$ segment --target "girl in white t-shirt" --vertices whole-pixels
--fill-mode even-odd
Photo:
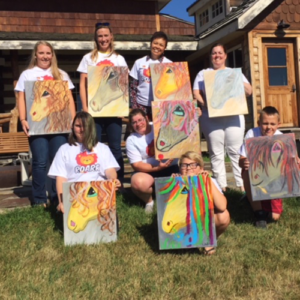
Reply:
[[[36,43],[31,55],[29,66],[21,75],[15,88],[18,93],[18,105],[20,121],[25,134],[29,137],[29,143],[32,154],[32,179],[33,205],[42,205],[46,206],[47,202],[46,187],[47,172],[46,171],[48,160],[51,163],[59,147],[67,141],[67,134],[50,134],[29,136],[29,126],[27,121],[25,95],[25,82],[30,81],[61,80],[68,81],[69,89],[69,102],[72,119],[75,117],[75,106],[71,90],[74,86],[66,72],[63,71],[58,68],[56,56],[53,48],[51,44],[45,41],[40,41]],[[50,193],[50,200],[55,202],[57,199],[55,184],[53,180]]]
[[[145,111],[149,119],[152,120],[151,101],[153,101],[153,97],[151,80],[150,71],[150,64],[165,63],[173,62],[165,57],[164,56],[164,52],[167,46],[168,38],[166,34],[162,31],[158,31],[153,34],[150,41],[150,54],[135,61],[134,65],[130,73],[131,78],[130,87],[130,100],[132,108],[139,108]]]
[[[117,178],[117,172],[120,168],[108,146],[98,142],[94,120],[90,114],[82,111],[77,113],[72,124],[72,132],[70,133],[68,142],[60,147],[54,159],[49,171],[48,176],[52,178],[56,178],[56,185],[59,203],[57,209],[64,212],[62,200],[63,183],[68,181],[75,182],[97,181],[106,180],[113,180],[115,183],[117,188],[121,186],[120,182]]]
[[[87,80],[88,70],[88,66],[97,66],[101,65],[114,66],[120,66],[127,67],[127,63],[123,57],[115,52],[113,41],[114,40],[112,31],[108,23],[95,23],[94,41],[95,41],[94,49],[83,57],[78,67],[77,71],[80,72],[80,95],[83,111],[88,112]],[[101,141],[102,130],[106,132],[109,146],[113,154],[120,166],[120,170],[118,172],[118,176],[122,182],[123,181],[124,173],[124,166],[121,148],[122,124],[122,119],[115,117],[103,117],[99,118],[95,118],[95,121],[97,130],[98,140]]]

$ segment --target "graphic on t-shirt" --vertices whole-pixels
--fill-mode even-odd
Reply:
[[[153,139],[149,145],[148,145],[146,149],[146,153],[147,153],[149,157],[153,157],[155,153],[154,152],[154,141]]]
[[[145,66],[141,67],[143,68],[143,72],[142,73],[143,77],[142,80],[147,83],[150,83],[151,81],[151,77],[150,68]]]
[[[92,116],[99,117],[127,116],[129,112],[128,85],[128,67],[119,67],[113,66],[101,65],[99,66],[88,66],[88,108],[89,112]]]
[[[37,80],[46,80],[44,81],[50,80],[54,80],[54,78],[52,76],[46,75],[44,76],[37,77]]]
[[[100,169],[100,164],[97,164],[98,158],[96,153],[88,153],[87,151],[83,151],[85,152],[82,152],[76,156],[76,161],[79,166],[76,166],[75,169],[75,173],[83,173],[99,171]]]
[[[29,128],[30,128],[29,133],[32,135],[41,134],[64,133],[70,132],[71,128],[72,118],[70,108],[69,87],[67,81],[55,80],[45,80],[43,81],[25,81],[25,89],[27,113]]]
[[[104,60],[103,60],[99,62],[98,62],[96,66],[114,66],[114,63],[111,61],[107,59],[106,59]]]
[[[150,64],[152,85],[153,89],[154,101],[165,100],[193,100],[192,92],[191,88],[189,72],[187,62],[178,62],[174,63],[170,63]]]

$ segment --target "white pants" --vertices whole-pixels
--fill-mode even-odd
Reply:
[[[245,120],[243,115],[211,118],[208,117],[208,111],[204,107],[200,120],[201,128],[208,144],[208,147],[211,160],[213,174],[221,188],[227,187],[226,171],[225,164],[225,149],[231,161],[237,188],[243,186],[243,181],[241,175],[241,169],[238,165],[239,157],[239,150],[243,142],[245,127]]]

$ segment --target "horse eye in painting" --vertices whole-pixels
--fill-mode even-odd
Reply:
[[[173,114],[177,115],[178,116],[184,116],[185,115],[184,111],[181,106],[177,106],[173,112]]]
[[[166,73],[171,74],[169,73],[173,73],[172,69],[169,68],[166,72]]]
[[[93,197],[97,196],[97,192],[95,191],[93,187],[90,187],[90,189],[88,191],[87,197]]]
[[[112,79],[116,77],[116,73],[112,71],[109,75],[108,80]]]
[[[188,189],[185,187],[184,187],[181,192],[181,194],[188,194]]]
[[[45,97],[50,95],[48,91],[45,90],[42,95],[42,97]]]

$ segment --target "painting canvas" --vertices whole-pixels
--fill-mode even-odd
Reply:
[[[119,67],[103,65],[98,66],[88,66],[88,110],[91,115],[95,117],[111,117],[128,116],[129,112],[128,78],[128,67]]]
[[[200,153],[201,152],[200,145],[198,113],[194,103],[190,101],[152,101],[152,109],[154,132],[154,141],[155,159],[166,159],[177,158],[187,151],[193,149],[193,151]]]
[[[157,216],[158,224],[159,246],[160,250],[215,246],[217,245],[216,234],[214,219],[214,207],[211,186],[211,180],[209,176],[199,175],[200,176],[155,178],[155,187],[157,203]]]
[[[243,75],[240,68],[236,69],[229,69],[216,70],[204,71],[204,79],[207,103],[209,117],[215,117],[235,115],[244,114],[248,114],[248,110],[245,93],[243,81]]]
[[[112,242],[117,240],[117,228],[116,205],[115,184],[110,181],[93,181],[89,182],[67,182],[63,184],[63,201],[65,213],[64,214],[64,239],[65,245],[84,244],[92,244]]]
[[[29,135],[37,135],[61,133],[67,133],[71,131],[72,117],[70,109],[69,89],[67,81],[53,80],[46,80],[44,81],[25,81],[25,93],[27,113],[27,119],[30,130],[29,131]]]
[[[151,79],[153,92],[154,101],[171,100],[193,100],[192,92],[191,88],[189,71],[187,62],[178,62],[174,63],[168,63],[150,64]]]
[[[246,152],[250,163],[249,174],[251,189],[253,200],[263,200],[300,196],[300,178],[299,169],[297,163],[297,151],[294,134],[290,133],[289,134],[275,135],[271,137],[265,136],[246,139]]]

